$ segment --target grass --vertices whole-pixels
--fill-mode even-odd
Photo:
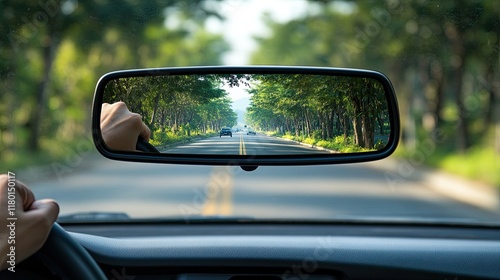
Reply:
[[[0,164],[0,174],[6,173],[7,171],[16,172],[21,169],[29,167],[44,166],[50,165],[56,162],[62,165],[71,167],[78,165],[83,158],[91,154],[98,153],[90,137],[86,138],[85,137],[74,141],[62,141],[54,139],[42,139],[40,146],[40,150],[37,152],[33,152],[25,149],[15,150],[7,150],[2,152]]]
[[[377,149],[366,149],[354,144],[354,139],[351,137],[347,137],[346,139],[342,136],[338,136],[332,139],[326,140],[318,139],[314,137],[297,136],[290,134],[281,135],[274,132],[267,132],[266,134],[270,136],[279,137],[311,145],[316,147],[320,147],[336,151],[342,153],[349,153],[362,152],[373,151]]]
[[[431,148],[423,145],[413,150],[407,150],[401,144],[395,153],[394,156],[410,160],[414,157],[423,155],[423,165],[429,167],[437,169],[466,178],[492,185],[500,188],[500,155],[494,149],[492,143],[479,143],[465,153],[461,154],[453,150],[453,143],[445,143]],[[362,148],[354,144],[352,138],[348,137],[345,141],[342,135],[330,140],[319,140],[309,137],[298,137],[290,134],[280,135],[274,132],[267,132],[269,136],[279,137],[313,145],[318,147],[322,147],[344,153],[363,152],[372,150]]]
[[[454,127],[450,126],[443,126],[442,142],[436,143],[430,139],[428,133],[424,131],[418,131],[418,139],[420,139],[415,149],[411,150],[406,147],[401,143],[395,153],[396,157],[404,158],[409,160],[413,157],[423,155],[423,164],[426,166],[490,185],[500,188],[500,154],[494,148],[498,139],[494,128],[482,134],[480,130],[471,131],[470,140],[473,144],[466,152],[461,153],[456,150],[456,141]]]
[[[418,146],[416,150],[412,151],[400,146],[394,156],[411,160],[416,153],[425,155],[423,163],[426,166],[439,169],[462,177],[481,182],[500,188],[500,155],[495,152],[494,148],[490,146],[486,147],[474,147],[462,154],[448,151],[448,147],[438,147],[432,152],[427,154],[423,152],[423,148]]]
[[[475,148],[464,154],[454,154],[444,157],[439,163],[438,167],[444,170],[473,179],[490,183],[500,188],[500,156],[495,152],[493,148]]]
[[[13,155],[2,155],[2,159],[0,163],[0,174],[4,174],[8,172],[8,171],[12,172],[16,172],[21,169],[28,167],[45,165],[49,164],[55,160],[53,155],[50,154],[45,151],[35,153],[24,151],[20,151]]]

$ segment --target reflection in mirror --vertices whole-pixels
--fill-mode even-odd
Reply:
[[[302,74],[212,74],[196,75],[190,74],[120,78],[109,81],[104,88],[103,102],[112,104],[122,100],[130,111],[141,115],[143,121],[151,131],[149,142],[162,153],[187,154],[244,155],[279,155],[365,152],[383,149],[388,141],[391,130],[389,118],[389,110],[383,85],[374,78]]]

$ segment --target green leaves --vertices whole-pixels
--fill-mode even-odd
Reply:
[[[110,0],[90,1],[62,1],[54,0],[34,1],[20,0],[16,1],[0,1],[0,59],[0,85],[4,91],[0,94],[0,150],[12,152],[27,149],[35,151],[46,149],[39,143],[51,141],[75,141],[88,134],[90,123],[90,110],[95,83],[103,73],[120,69],[124,69],[173,65],[203,65],[220,64],[222,55],[228,48],[221,35],[208,32],[204,26],[205,19],[215,14],[216,6],[207,6],[205,1],[197,0],[190,1],[158,0],[143,1],[127,0],[118,2]],[[114,98],[131,100],[131,109],[144,115],[144,120],[153,125],[151,112],[147,112],[144,108],[153,106],[157,91],[152,82],[145,106],[135,99],[140,88],[122,86],[128,90],[113,93]],[[175,15],[179,17],[178,27],[166,26],[165,21]],[[156,111],[155,122],[162,116],[160,111]],[[168,99],[159,99],[159,103],[168,103]],[[6,141],[2,139],[16,139],[16,141]]]
[[[155,76],[137,77],[116,79],[109,82],[105,89],[104,102],[111,103],[119,101],[125,102],[131,111],[141,114],[152,131],[169,131],[186,134],[197,133],[205,133],[209,131],[216,131],[225,126],[232,126],[236,124],[237,117],[231,106],[231,102],[227,92],[219,87],[223,81],[234,81],[234,77],[229,77],[210,75],[170,75],[168,76]]]
[[[247,118],[252,125],[266,131],[276,131],[280,134],[293,134],[297,136],[310,137],[317,140],[324,140],[331,139],[342,134],[345,138],[354,133],[356,137],[356,144],[364,148],[373,149],[376,125],[375,121],[377,117],[384,122],[388,122],[388,109],[383,88],[380,83],[372,79],[336,76],[306,75],[257,75],[253,77],[254,88],[248,93],[252,94],[251,105],[248,109]],[[360,125],[356,132],[356,124]]]

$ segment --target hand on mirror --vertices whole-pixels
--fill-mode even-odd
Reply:
[[[10,180],[7,174],[0,174],[0,220],[2,221],[0,227],[0,271],[7,268],[15,270],[15,267],[11,268],[37,251],[42,247],[46,240],[53,224],[56,220],[59,213],[59,206],[55,201],[50,199],[36,200],[32,192],[22,183],[11,177]],[[15,208],[14,213],[11,212],[13,206]]]
[[[107,146],[115,150],[130,151],[136,151],[136,147],[138,138],[140,135],[144,140],[149,141],[151,133],[149,128],[142,121],[142,117],[138,114],[130,112],[124,102],[115,102],[117,103],[110,104],[106,103],[102,104],[101,118],[100,121],[102,136]]]

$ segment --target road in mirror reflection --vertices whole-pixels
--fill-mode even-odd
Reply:
[[[271,137],[258,133],[250,135],[242,132],[235,132],[232,137],[226,136],[221,137],[215,136],[210,138],[164,150],[160,150],[160,152],[171,153],[198,154],[233,155],[284,155],[322,153],[328,154],[334,152],[330,150],[301,143],[290,140]]]
[[[220,154],[242,155],[243,150],[239,147],[248,145],[255,155],[270,155],[308,153],[344,153],[363,152],[380,150],[387,145],[391,131],[391,123],[386,93],[381,82],[373,78],[330,75],[294,74],[174,74],[168,75],[118,78],[110,80],[104,88],[103,103],[124,102],[129,110],[140,115],[151,131],[150,143],[163,153]],[[313,149],[301,148],[298,143],[311,147],[317,147]],[[239,95],[244,97],[236,100],[229,97]],[[244,136],[267,136],[269,138]]]

